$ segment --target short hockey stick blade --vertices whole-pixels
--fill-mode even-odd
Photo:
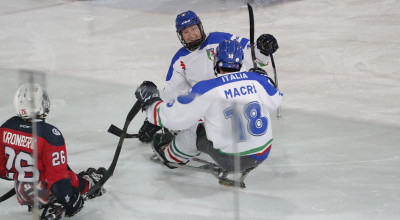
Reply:
[[[116,136],[121,137],[122,131],[122,130],[113,124],[111,124],[108,130],[109,133],[116,135]],[[126,133],[125,136],[125,138],[138,138],[138,134],[132,134]]]

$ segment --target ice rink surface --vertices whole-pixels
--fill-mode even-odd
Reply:
[[[400,76],[400,0],[360,0],[332,1],[328,0],[266,1],[253,1],[256,37],[263,33],[272,33],[278,40],[280,49],[274,54],[280,87],[284,95],[281,120],[273,116],[274,143],[270,156],[263,164],[249,174],[246,180],[247,189],[238,189],[221,186],[212,175],[177,169],[170,170],[150,161],[151,147],[134,139],[126,139],[114,175],[104,186],[109,191],[100,198],[86,202],[84,208],[74,219],[269,219],[333,219],[386,219],[400,219]],[[32,69],[46,72],[45,82],[51,101],[51,110],[47,121],[60,129],[66,140],[69,164],[77,172],[90,167],[109,166],[119,139],[106,131],[111,123],[122,127],[127,113],[135,101],[134,90],[144,80],[152,80],[162,88],[172,56],[181,46],[176,36],[174,22],[177,13],[190,9],[194,10],[201,18],[206,32],[223,31],[249,38],[249,20],[246,5],[241,1],[199,1],[168,0],[134,1],[122,0],[78,1],[56,0],[0,0],[0,118],[1,124],[15,114],[12,100],[14,93],[23,80],[18,73],[20,69]],[[26,207],[20,207],[14,197],[0,204],[0,219],[31,219]],[[140,112],[129,128],[129,133],[136,133],[145,117]],[[0,180],[0,194],[5,193],[13,186],[12,182]],[[273,75],[272,67],[267,67],[268,74]]]

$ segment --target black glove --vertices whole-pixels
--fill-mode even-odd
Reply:
[[[263,69],[259,67],[255,67],[257,68],[253,68],[249,69],[249,72],[255,72],[261,75],[268,76],[267,72]]]
[[[74,187],[73,188],[74,193],[73,195],[69,202],[65,205],[65,216],[67,217],[71,217],[78,213],[83,207],[84,203],[83,197],[80,194],[78,189]]]
[[[267,34],[262,34],[257,40],[257,47],[260,51],[263,54],[267,56],[276,52],[279,47],[277,41],[273,35]]]
[[[143,124],[138,133],[139,139],[141,142],[145,142],[147,143],[152,141],[155,134],[155,133],[161,129],[161,127],[153,124],[151,123],[147,120],[145,120]]]
[[[141,104],[142,108],[142,110],[146,110],[146,108],[152,104],[157,101],[162,101],[160,97],[159,96],[159,91],[154,83],[150,81],[144,81],[137,89],[135,92],[135,95],[138,100]]]

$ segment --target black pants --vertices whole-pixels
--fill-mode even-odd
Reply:
[[[207,139],[205,129],[203,125],[199,125],[196,132],[197,134],[197,138],[196,142],[197,148],[198,150],[211,156],[214,161],[221,167],[226,170],[226,171],[231,172],[235,170],[234,163],[235,165],[235,156],[221,153],[216,149],[213,146],[213,142]],[[264,161],[260,161],[248,156],[240,156],[236,158],[241,160],[240,161],[240,171],[243,171],[249,168],[255,167],[262,163]]]

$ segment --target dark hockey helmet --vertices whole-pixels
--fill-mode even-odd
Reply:
[[[192,11],[188,11],[184,12],[177,15],[175,23],[176,29],[177,34],[178,38],[184,47],[188,49],[189,51],[193,51],[201,46],[204,41],[206,37],[200,18]],[[182,34],[182,30],[193,25],[197,25],[199,29],[201,34],[201,38],[194,42],[188,43],[187,44],[183,38]]]
[[[238,71],[241,69],[243,58],[244,58],[242,46],[240,44],[237,40],[225,40],[221,42],[220,43],[216,49],[216,51],[214,61],[214,70],[216,74],[219,73],[220,68],[223,68],[228,69],[232,71]]]

